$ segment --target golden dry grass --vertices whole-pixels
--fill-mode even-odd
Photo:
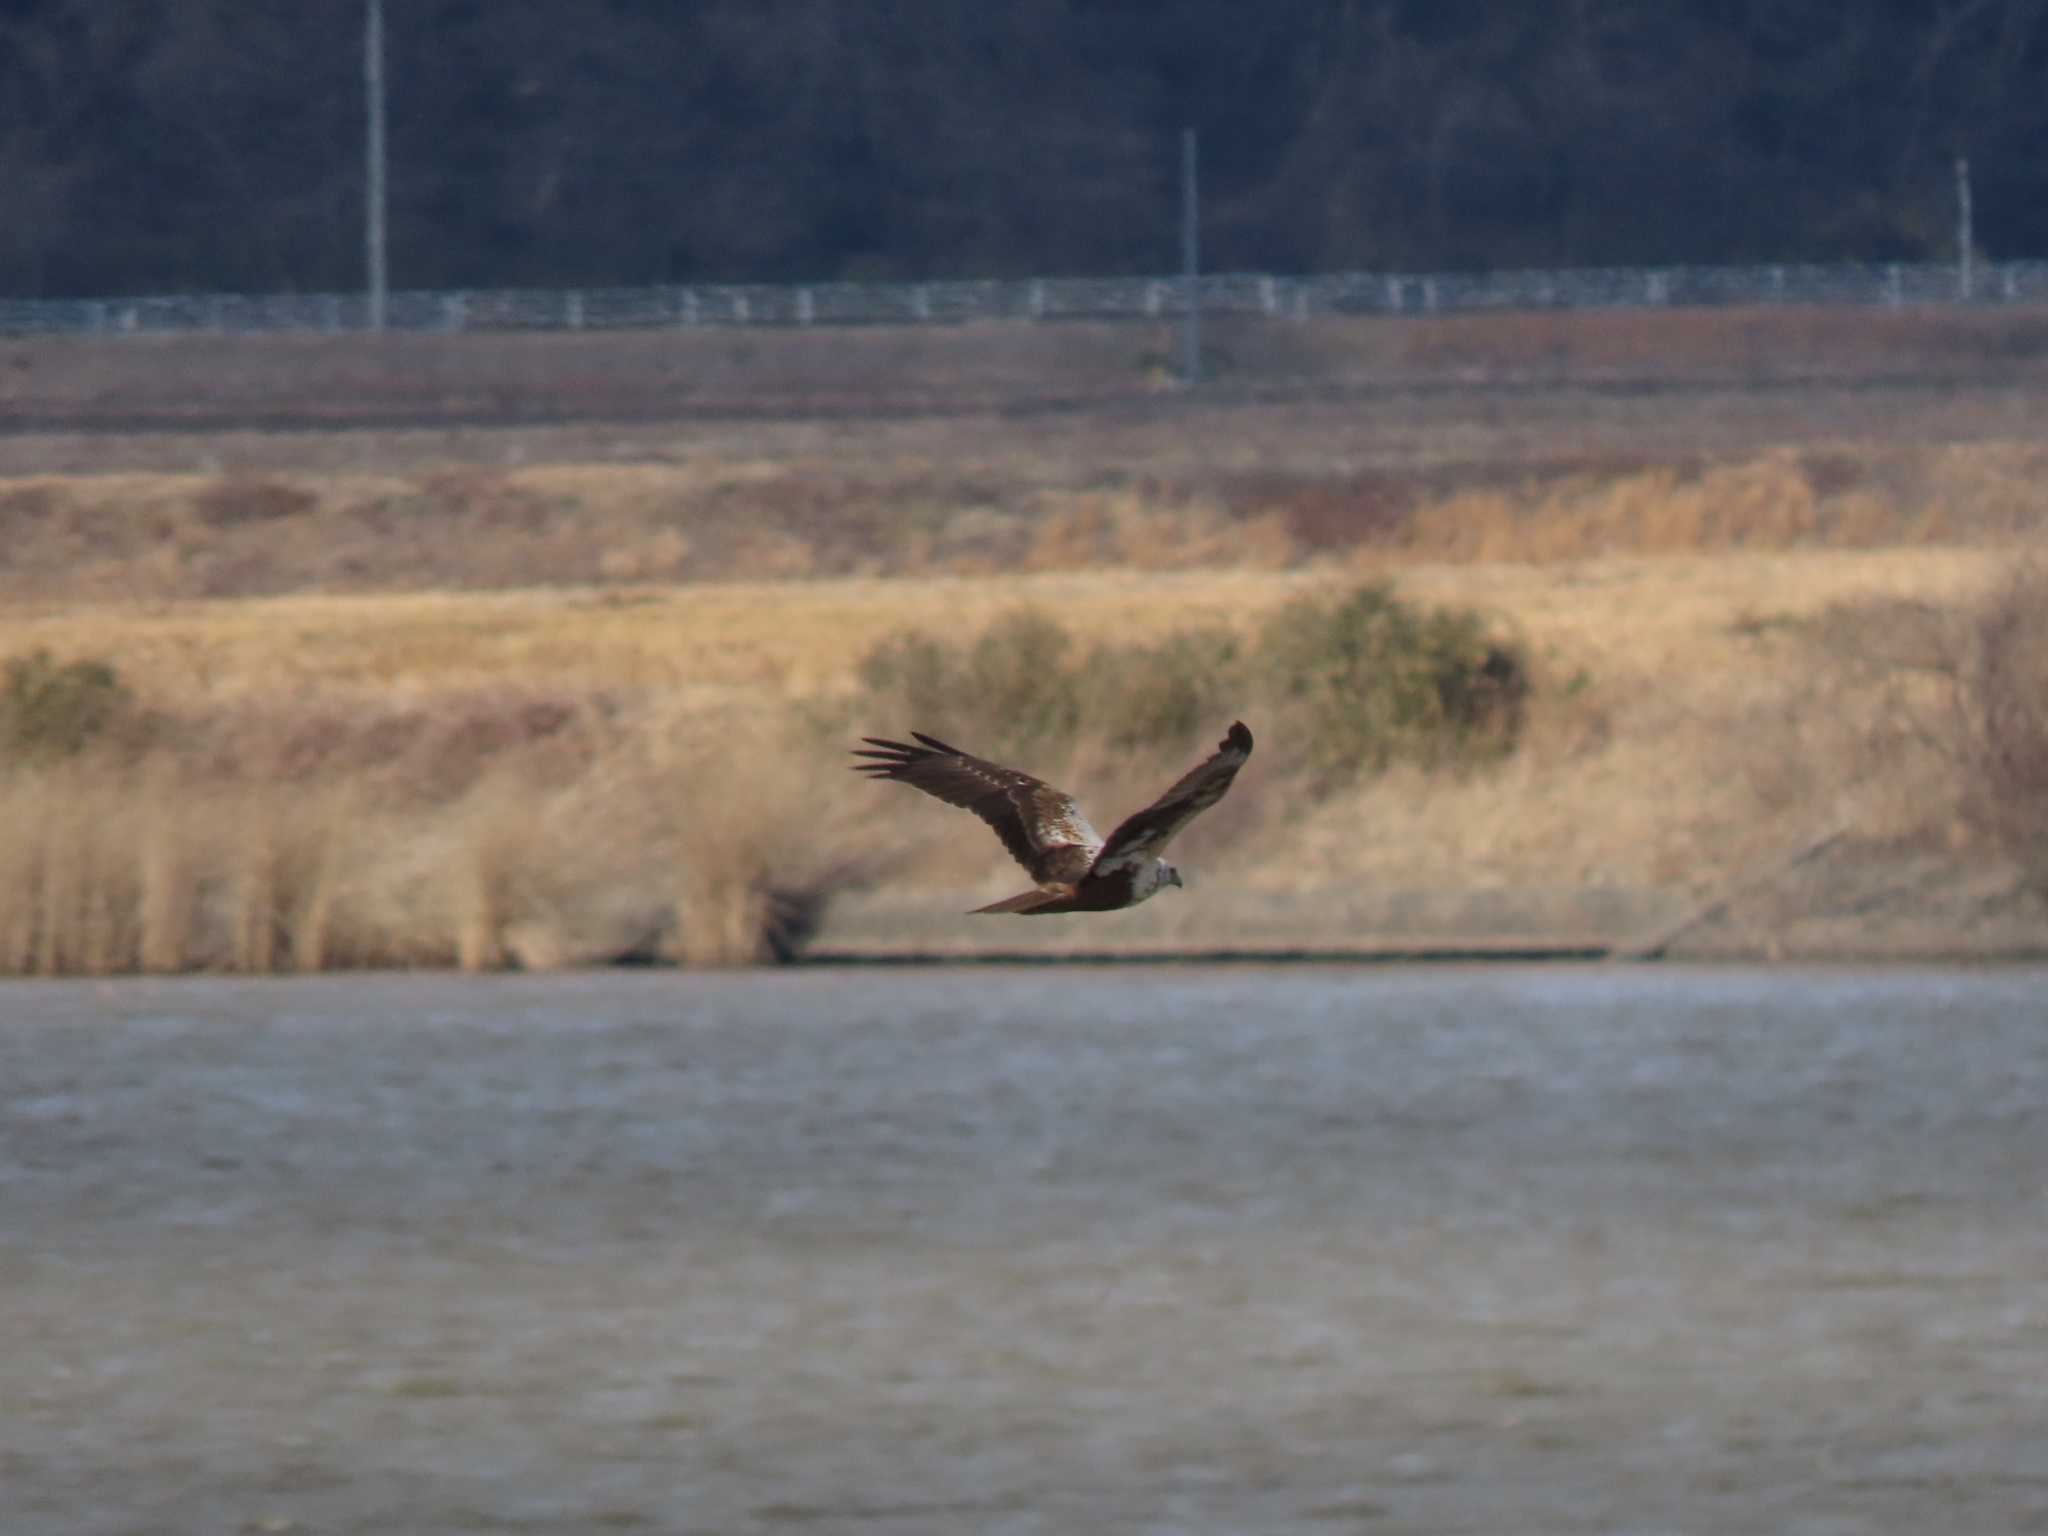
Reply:
[[[1021,571],[1281,570],[1348,558],[1387,562],[1535,562],[1741,549],[1858,548],[2001,541],[2048,527],[2048,451],[2030,439],[1820,438],[1701,457],[1693,449],[1577,451],[1500,432],[1469,437],[1447,428],[1406,449],[1407,463],[1332,461],[1328,430],[1290,448],[1293,460],[1269,467],[1174,458],[1155,442],[1153,468],[1135,477],[1108,457],[1106,445],[1034,466],[1012,458],[872,456],[852,464],[806,452],[783,461],[707,454],[682,463],[556,464],[512,469],[456,463],[406,472],[45,475],[0,480],[0,594],[28,604],[580,586],[620,588],[851,576],[975,577]]]
[[[1026,607],[1060,615],[1083,641],[1219,623],[1246,633],[1296,595],[1346,589],[1351,573],[1327,569],[1211,572],[1059,572],[933,581],[858,579],[616,592],[449,593],[106,606],[0,616],[0,654],[35,648],[111,660],[147,705],[189,723],[164,748],[0,777],[0,968],[29,972],[433,965],[549,967],[633,954],[702,964],[758,961],[815,921],[828,894],[884,877],[960,884],[1001,862],[970,817],[931,817],[913,796],[882,799],[840,768],[847,734],[927,723],[854,718],[854,663],[876,641],[907,626],[964,635]],[[1931,547],[1406,567],[1399,587],[1416,601],[1471,605],[1499,617],[1535,657],[1542,686],[1525,748],[1496,771],[1452,776],[1402,769],[1281,817],[1290,744],[1267,736],[1258,776],[1206,834],[1205,861],[1257,889],[1368,881],[1401,885],[1701,885],[1846,815],[1875,836],[1925,832],[1947,815],[1941,763],[1896,741],[1878,763],[1866,758],[1892,696],[1884,679],[1821,664],[1810,635],[1833,614],[1901,602],[1953,609],[1989,586],[2005,562],[1996,550]],[[1071,762],[1031,764],[1090,786],[1090,801],[1138,803],[1159,770],[1084,752]]]
[[[968,636],[1003,614],[1034,607],[1056,614],[1083,642],[1210,624],[1248,631],[1292,596],[1347,588],[1352,570],[1324,565],[1287,570],[1063,571],[996,576],[719,583],[707,586],[381,594],[0,609],[0,655],[46,647],[59,659],[93,655],[113,661],[129,684],[157,699],[225,699],[315,691],[405,699],[494,686],[534,691],[661,690],[685,707],[771,704],[844,687],[865,648],[900,628]],[[1998,549],[1929,546],[1903,549],[1752,552],[1582,559],[1549,563],[1401,563],[1400,589],[1428,601],[1469,603],[1506,618],[1533,644],[1607,676],[1658,676],[1688,665],[1711,676],[1725,672],[1734,646],[1724,632],[1761,619],[1805,616],[1850,599],[1908,595],[1945,603],[1972,591],[2008,558]]]
[[[1330,582],[1329,575],[1249,571],[1188,573],[1068,572],[1008,577],[724,583],[699,587],[402,594],[81,606],[0,612],[0,655],[46,646],[60,659],[95,654],[115,661],[125,679],[151,696],[229,698],[313,689],[405,698],[479,687],[664,690],[686,705],[771,703],[842,686],[861,651],[893,630],[906,627],[965,633],[1018,606],[1041,605],[1058,611],[1084,639],[1106,638],[1130,627],[1167,628],[1200,620],[1249,624],[1292,593]]]
[[[693,743],[660,718],[641,718],[608,736],[566,777],[531,747],[511,750],[454,791],[427,800],[339,767],[295,783],[158,751],[130,764],[93,757],[0,776],[0,974],[100,974],[138,970],[314,971],[347,967],[551,968],[627,958],[703,965],[753,963],[798,948],[831,892],[860,884],[887,837],[883,823],[842,814],[838,763],[791,750],[779,729],[732,723]]]
[[[2041,529],[2048,519],[2048,456],[2031,443],[1993,442],[1918,450],[1777,448],[1751,458],[1694,469],[1667,465],[1632,471],[1575,474],[1513,488],[1470,491],[1421,505],[1393,542],[1407,556],[1474,561],[1553,561],[1619,553],[1668,554],[1731,549],[1857,548],[2009,538]]]

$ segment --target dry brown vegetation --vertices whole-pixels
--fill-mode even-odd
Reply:
[[[2005,853],[2036,891],[2048,896],[2048,565],[2035,553],[2002,570],[1975,602],[1959,605],[1894,601],[1849,605],[1822,616],[1815,637],[1842,658],[1837,665],[1886,683],[1890,707],[1885,739],[1876,744],[1890,763],[1918,756],[1938,765],[1950,791],[1943,802],[1955,815],[1957,834]]]
[[[330,701],[268,700],[156,717],[147,744],[89,746],[59,762],[14,766],[0,778],[0,970],[40,974],[136,970],[312,970],[357,966],[551,967],[621,960],[746,963],[794,953],[820,916],[825,895],[861,882],[879,846],[870,829],[837,814],[845,791],[784,723],[683,721],[658,701],[502,693],[440,696],[423,708],[340,710]],[[798,804],[818,807],[815,821],[791,813]]]
[[[864,575],[975,576],[1021,571],[1281,570],[1346,561],[1374,569],[1432,562],[1539,562],[1736,549],[1875,548],[2007,540],[2038,527],[2048,450],[2031,441],[1958,444],[1859,444],[1770,448],[1715,464],[1419,471],[1403,478],[1378,469],[1243,473],[1084,487],[962,479],[922,464],[877,477],[804,464],[576,465],[498,471],[469,465],[398,475],[177,475],[38,476],[0,482],[0,590],[20,600],[131,600],[582,585],[627,588],[678,581],[768,581]]]
[[[1263,403],[1222,399],[1050,418],[738,423],[462,433],[7,439],[0,452],[0,656],[38,671],[26,751],[16,708],[0,790],[0,968],[24,971],[755,960],[799,947],[832,894],[882,880],[946,887],[1011,880],[980,826],[840,772],[850,734],[931,729],[1083,789],[1090,805],[1138,804],[1234,714],[1262,733],[1258,771],[1191,835],[1191,855],[1245,887],[1701,888],[1836,824],[1871,844],[2015,856],[2040,869],[2038,599],[1997,584],[2048,512],[2048,460],[2026,432],[2035,385],[1706,387],[1673,395],[1587,393],[1587,377],[1684,341],[1691,376],[1930,364],[1993,345],[1978,316],[1952,331],[1878,317],[1862,354],[1833,320],[1767,330],[1717,316],[1441,322],[1292,337],[1332,377],[1376,349],[1411,370],[1504,376],[1571,336],[1577,382]],[[1510,699],[1516,749],[1483,768],[1350,743],[1301,716],[1308,690],[1252,665],[1288,606],[1388,579],[1403,602],[1475,610],[1483,632],[1524,660]],[[1036,622],[1056,627],[1087,726],[1047,735],[969,662],[978,636]],[[966,668],[875,665],[908,635]]]
[[[839,768],[853,734],[921,726],[996,751],[959,702],[926,715],[902,693],[860,684],[856,663],[906,628],[969,639],[1030,614],[1075,614],[1074,644],[1117,644],[1131,617],[1162,634],[1237,634],[1247,646],[1303,591],[1342,595],[1348,577],[1242,572],[833,582],[659,593],[625,606],[576,592],[275,601],[82,611],[1,632],[131,658],[147,736],[119,732],[78,759],[7,774],[0,961],[23,970],[432,964],[552,966],[621,958],[745,962],[794,948],[832,894],[885,878],[963,888],[1013,878],[979,824],[870,787]],[[1529,654],[1536,681],[1518,751],[1479,772],[1404,763],[1340,789],[1325,789],[1284,697],[1256,684],[1214,714],[1244,713],[1263,729],[1259,773],[1190,836],[1190,858],[1255,890],[1323,886],[1704,886],[1849,815],[1871,840],[1990,842],[1993,829],[1970,819],[1964,762],[1898,709],[1901,666],[1847,666],[1903,606],[1953,615],[1997,581],[1996,553],[1932,549],[1413,568],[1399,589],[1415,601],[1476,604]],[[1090,806],[1138,805],[1181,763],[1168,751],[1131,753],[1089,730],[1019,748],[1025,765],[1084,791]]]
[[[1981,607],[1959,684],[1965,759],[1970,772],[1969,814],[1990,837],[2020,860],[2036,889],[2048,896],[2048,569],[2037,563],[2003,583]]]

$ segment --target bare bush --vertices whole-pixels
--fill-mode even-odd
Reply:
[[[1876,598],[1834,604],[1794,626],[1809,656],[1795,690],[1806,736],[1828,735],[1829,745],[1813,753],[1804,773],[1857,800],[1859,823],[1868,833],[1970,846],[2012,861],[2030,886],[2048,896],[2048,564],[2036,559],[2021,564],[1979,597],[1947,600]]]
[[[270,523],[309,513],[320,504],[319,494],[281,479],[258,475],[234,474],[216,478],[198,488],[192,498],[192,508],[201,523],[210,528],[232,528],[244,525]]]
[[[2037,559],[2019,569],[1983,601],[1972,616],[1967,649],[1955,679],[1955,700],[1961,760],[1966,772],[1963,808],[1967,821],[2022,868],[2031,886],[2048,896],[2048,564]]]

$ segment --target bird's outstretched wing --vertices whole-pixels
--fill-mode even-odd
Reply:
[[[1093,872],[1104,876],[1163,852],[1164,848],[1193,818],[1220,800],[1253,750],[1253,737],[1242,722],[1235,722],[1214,754],[1182,777],[1149,806],[1131,815],[1112,831],[1097,858]]]
[[[853,765],[855,771],[908,784],[950,804],[970,810],[992,827],[1008,850],[1041,886],[1076,883],[1094,863],[1104,844],[1071,796],[1028,774],[974,757],[928,735],[912,732],[918,746],[880,738],[862,738],[870,749],[855,749],[855,755],[874,760]]]

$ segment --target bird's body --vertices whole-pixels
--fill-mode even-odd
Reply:
[[[1096,834],[1073,797],[1025,773],[972,756],[922,733],[913,732],[917,745],[870,737],[856,755],[874,760],[855,765],[855,770],[909,784],[946,802],[970,810],[987,823],[1034,879],[1034,888],[975,911],[980,914],[1042,915],[1116,910],[1141,903],[1166,887],[1182,885],[1178,870],[1160,856],[1173,835],[1223,796],[1254,747],[1250,731],[1235,722],[1217,752],[1174,784],[1150,806],[1125,819],[1106,840]]]
[[[1142,903],[1166,887],[1180,884],[1176,870],[1155,857],[1147,863],[1099,875],[1089,872],[1067,890],[1036,887],[1004,901],[973,910],[975,914],[1015,913],[1021,915],[1046,915],[1070,912],[1093,912],[1117,910]]]

